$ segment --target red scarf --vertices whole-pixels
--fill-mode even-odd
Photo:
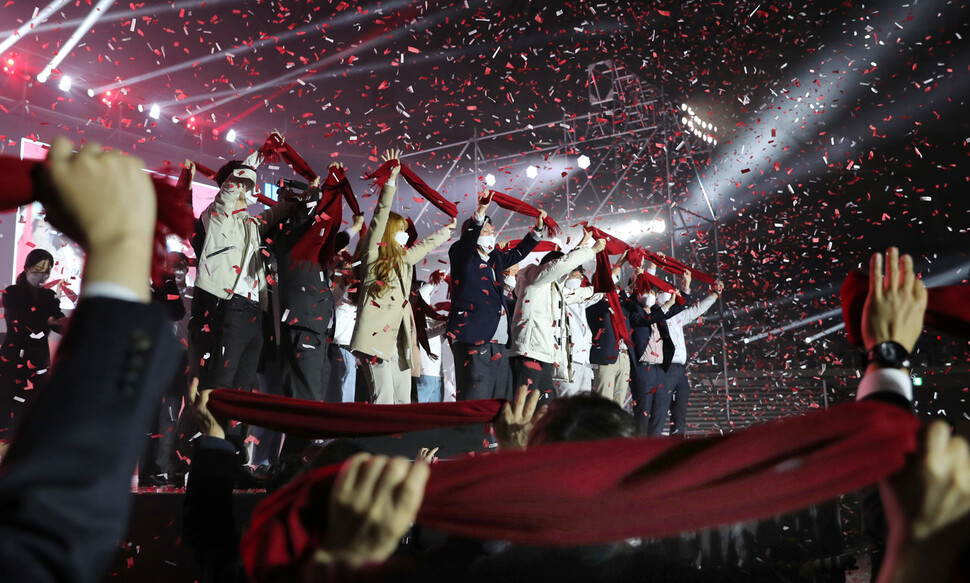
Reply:
[[[395,160],[390,160],[381,165],[378,169],[364,178],[376,180],[376,189],[381,190],[389,178],[393,167],[400,164],[401,168],[400,174],[409,184],[433,205],[447,215],[454,218],[458,213],[456,204],[446,199],[439,193],[428,185],[408,167]]]
[[[178,184],[174,184],[164,175],[173,169],[166,168],[151,176],[156,196],[156,221],[153,240],[152,279],[157,286],[162,284],[166,273],[170,273],[168,260],[167,239],[170,234],[184,239],[190,237],[194,227],[194,218],[191,206],[188,202],[191,198],[186,179],[180,178]],[[27,160],[6,156],[0,156],[0,176],[4,176],[5,186],[0,191],[0,211],[8,211],[35,201],[34,180],[35,173],[39,171],[43,162]]]
[[[512,196],[493,190],[488,190],[488,197],[491,201],[496,203],[501,208],[536,218],[540,215],[541,211],[532,205]],[[549,236],[556,236],[560,231],[560,227],[551,217],[547,215],[544,220],[544,224],[548,232]]]
[[[481,400],[452,403],[425,403],[402,405],[376,405],[365,403],[347,403],[335,404],[220,388],[210,394],[209,405],[215,413],[230,419],[244,421],[266,428],[281,430],[307,438],[318,439],[344,437],[386,435],[419,430],[489,422],[495,418],[504,400]]]
[[[323,186],[321,197],[316,207],[314,223],[295,245],[290,257],[293,263],[307,262],[326,266],[329,260],[337,251],[334,247],[335,239],[342,221],[342,210],[341,199],[357,202],[343,168],[334,168],[330,172]]]
[[[923,322],[928,326],[962,338],[970,338],[970,285],[956,285],[928,289],[928,302]],[[867,275],[855,269],[847,277],[840,290],[844,320],[849,341],[854,345],[863,346],[861,330],[863,309],[868,292],[869,283]]]
[[[633,537],[652,538],[770,516],[791,511],[879,481],[902,469],[907,455],[916,449],[919,420],[903,409],[876,401],[838,405],[829,410],[775,421],[727,435],[699,438],[644,438],[550,444],[529,449],[453,460],[433,465],[417,522],[455,535],[485,540],[506,540],[516,544],[559,547],[607,543]],[[252,524],[240,543],[246,570],[256,582],[284,566],[308,558],[323,534],[303,521],[309,505],[325,508],[337,467],[328,467],[304,475],[264,500],[253,513]],[[375,413],[370,421],[417,405],[380,405],[341,404],[349,413],[364,407]],[[428,404],[439,407],[466,408],[476,402]],[[325,524],[325,517],[315,513],[314,524]]]

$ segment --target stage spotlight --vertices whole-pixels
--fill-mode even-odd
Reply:
[[[3,71],[7,73],[13,73],[15,69],[15,60],[12,58],[7,58],[4,62]]]
[[[181,121],[180,120],[178,117],[174,116],[171,118],[173,124],[177,124]]]
[[[494,175],[490,173],[488,173],[485,177],[485,181],[486,185],[490,186],[494,185],[496,180]]]
[[[652,221],[650,228],[651,232],[656,233],[664,233],[666,230],[666,225],[664,220],[660,218],[657,218]]]
[[[62,92],[66,92],[70,91],[72,85],[72,81],[70,77],[65,75],[62,75],[59,81],[58,87]]]
[[[538,168],[533,165],[529,165],[526,170],[526,174],[528,178],[533,179],[537,177],[538,175]]]
[[[160,106],[154,103],[149,110],[149,117],[158,120],[160,117]]]
[[[686,117],[682,117],[681,119],[681,123],[682,125],[686,125],[688,123],[688,119]]]
[[[577,165],[582,169],[587,169],[590,165],[591,161],[589,157],[584,154],[579,156],[577,160]]]
[[[46,83],[49,78],[49,73],[46,69],[41,71],[42,72],[38,74],[36,78],[38,82],[43,83],[41,84]]]
[[[92,88],[88,88],[90,89],[87,89],[87,94],[88,96],[93,98],[95,96],[95,92]]]
[[[680,105],[682,111],[687,111],[688,107],[686,103],[682,103],[681,106]]]
[[[225,138],[227,142],[231,142],[231,143],[236,141],[236,132],[234,129],[230,129],[226,134]]]

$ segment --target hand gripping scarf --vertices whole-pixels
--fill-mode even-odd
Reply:
[[[155,285],[161,285],[166,274],[169,270],[166,240],[169,235],[175,235],[183,239],[189,237],[193,231],[194,219],[191,206],[189,202],[191,196],[185,176],[181,176],[177,184],[172,184],[164,174],[172,169],[167,168],[151,176],[156,196],[156,221],[153,239],[152,278]],[[32,202],[36,201],[35,182],[37,175],[42,169],[43,162],[16,158],[7,156],[0,156],[0,176],[4,176],[5,186],[0,191],[0,211],[9,211]]]

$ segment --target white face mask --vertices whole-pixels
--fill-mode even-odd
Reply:
[[[49,274],[45,273],[29,273],[26,275],[26,279],[29,284],[34,287],[39,287],[45,283],[49,279]]]
[[[405,231],[399,231],[394,235],[394,239],[400,246],[405,247],[409,239],[409,234]]]
[[[667,300],[668,302],[672,295],[668,292],[661,292],[661,293],[657,295],[657,301],[661,304],[666,304]]]
[[[645,307],[649,307],[653,305],[656,301],[657,297],[654,293],[648,293],[640,296],[640,301],[641,305]]]
[[[507,275],[504,279],[504,284],[509,287],[514,289],[516,284],[516,277],[511,275]]]
[[[565,288],[570,289],[575,289],[580,288],[583,280],[575,278],[571,278],[566,280],[565,284]]]
[[[246,200],[247,206],[255,204],[259,201],[256,195],[254,190],[249,190],[251,191],[247,191],[245,196]]]
[[[493,235],[480,235],[478,238],[478,244],[486,253],[490,253],[494,249],[496,241],[496,237]]]

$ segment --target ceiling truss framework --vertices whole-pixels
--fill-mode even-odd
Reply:
[[[565,115],[559,120],[488,134],[475,133],[470,139],[409,153],[402,157],[418,160],[425,167],[437,166],[445,172],[436,182],[438,191],[447,184],[456,185],[464,178],[459,190],[480,190],[486,174],[504,172],[515,187],[514,194],[531,203],[541,204],[558,223],[566,228],[587,221],[605,229],[624,220],[663,219],[667,226],[669,254],[720,277],[718,221],[700,179],[698,160],[710,160],[711,146],[687,132],[680,126],[678,105],[667,99],[661,88],[650,86],[614,59],[592,64],[588,69],[589,102],[599,110],[583,115]],[[701,335],[692,359],[704,354],[709,365],[720,359],[721,380],[716,399],[723,404],[725,421],[731,422],[729,373],[722,301],[716,304],[721,316],[715,325],[696,328]],[[552,191],[536,177],[528,178],[526,169],[540,159],[561,169],[564,177]],[[494,217],[501,231],[512,237],[531,228],[531,221],[510,212],[503,218]],[[702,196],[711,216],[702,216],[686,208],[689,196]],[[708,230],[714,236],[707,244],[700,244],[694,234],[700,229]],[[577,157],[585,154],[591,160],[587,169],[577,169]],[[417,214],[418,220],[426,216],[430,203],[425,203]],[[648,235],[644,233],[626,237],[633,244]],[[697,184],[697,194],[687,193],[686,184]]]

